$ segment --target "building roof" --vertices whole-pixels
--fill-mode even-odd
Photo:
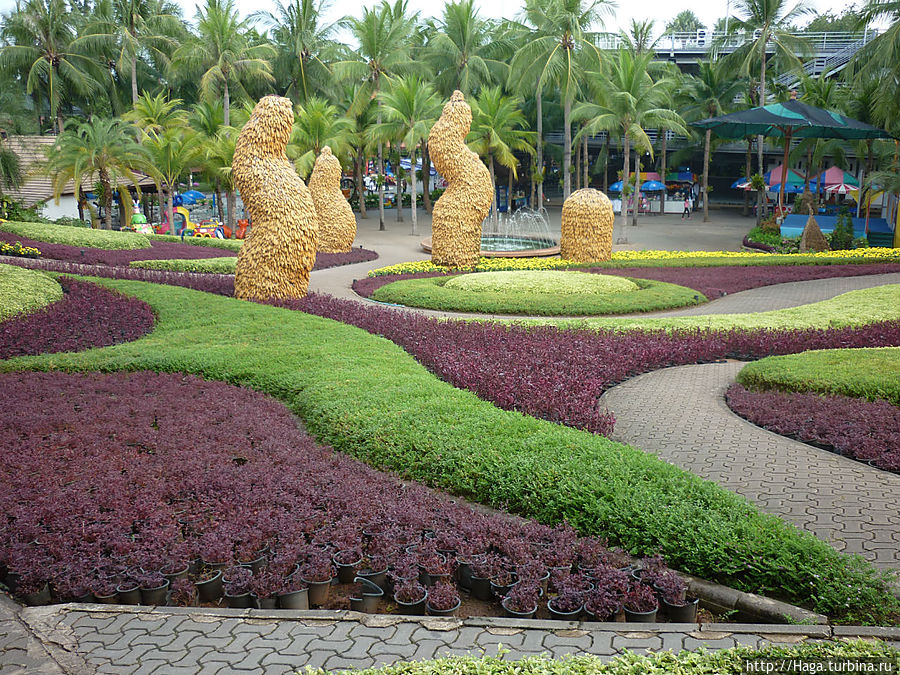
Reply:
[[[54,144],[57,136],[17,135],[10,135],[3,142],[5,147],[12,151],[18,156],[24,180],[22,186],[17,189],[6,189],[4,194],[29,206],[36,203],[53,199],[54,193],[51,177],[34,172],[36,164],[45,160],[45,150]],[[138,183],[141,188],[151,188],[155,191],[155,182],[148,176],[139,172],[134,172],[139,179]],[[97,176],[92,176],[82,181],[82,191],[87,192],[93,191]],[[74,195],[74,183],[69,180],[62,191],[62,195]],[[121,178],[118,183],[126,189],[134,184],[126,178]]]

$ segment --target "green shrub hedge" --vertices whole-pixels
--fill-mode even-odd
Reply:
[[[130,262],[131,267],[139,268],[185,272],[231,274],[235,273],[237,257],[221,257],[219,258],[197,259],[177,259],[134,261]]]
[[[126,250],[148,248],[152,245],[146,235],[132,232],[93,229],[43,223],[8,221],[0,223],[0,230],[8,232],[21,237],[50,243],[108,250]]]
[[[500,409],[436,378],[397,345],[351,326],[299,312],[250,303],[181,288],[114,280],[95,281],[148,302],[159,317],[155,331],[137,341],[82,353],[18,358],[0,362],[2,372],[22,369],[82,371],[148,370],[192,373],[266,392],[290,406],[319,441],[371,464],[465,497],[550,523],[566,520],[583,533],[603,534],[636,554],[661,551],[675,568],[745,590],[777,596],[846,621],[879,622],[898,605],[887,590],[886,577],[860,558],[840,554],[827,544],[774,516],[763,514],[746,499],[642,451],[588,433]]]
[[[637,289],[608,293],[597,292],[569,293],[541,292],[539,288],[531,289],[524,281],[520,289],[481,291],[454,288],[447,285],[452,279],[473,279],[485,274],[493,274],[534,276],[537,285],[542,275],[554,274],[599,281],[610,278],[624,280],[628,278],[588,274],[575,271],[561,272],[530,271],[526,272],[502,272],[402,280],[388,284],[376,290],[372,297],[379,301],[445,311],[477,312],[495,314],[519,314],[533,316],[568,316],[630,313],[667,309],[706,302],[707,298],[695,290],[674,284],[635,278],[631,280]]]
[[[500,650],[500,656],[466,657],[450,657],[429,661],[403,662],[377,668],[339,671],[340,675],[426,675],[739,675],[751,672],[745,665],[749,660],[763,660],[773,664],[784,663],[786,668],[793,666],[792,670],[768,671],[776,674],[794,672],[830,672],[826,670],[815,670],[816,666],[827,668],[826,659],[837,664],[878,661],[894,666],[892,670],[847,670],[842,672],[897,672],[900,667],[900,651],[882,642],[856,641],[836,642],[767,647],[762,649],[742,647],[713,651],[683,651],[677,655],[669,651],[642,655],[626,652],[606,663],[601,657],[591,655],[569,656],[555,660],[540,655],[519,660],[502,658],[506,650]],[[318,669],[305,669],[302,675],[324,675],[325,671]],[[498,636],[498,644],[504,639]]]
[[[749,364],[742,369],[738,376],[738,382],[751,389],[775,390],[790,392],[813,392],[827,394],[837,394],[871,400],[883,399],[900,406],[900,348],[887,348],[816,350],[788,356],[774,356]]]
[[[22,314],[32,312],[60,299],[63,297],[62,288],[54,279],[44,273],[15,266],[0,264],[0,321]]]
[[[213,237],[181,237],[176,235],[160,234],[144,235],[151,240],[190,244],[188,245],[202,246],[232,251],[236,252],[240,250],[243,240],[237,239],[221,239]]]

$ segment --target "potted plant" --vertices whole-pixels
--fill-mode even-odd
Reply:
[[[278,596],[278,605],[281,609],[304,610],[309,609],[308,586],[300,579],[298,575],[294,574],[285,578],[282,588]]]
[[[195,606],[197,601],[197,593],[195,585],[188,578],[181,578],[176,580],[171,584],[170,603],[176,606],[186,606],[188,607]]]
[[[489,553],[480,558],[473,560],[471,564],[471,592],[474,597],[480,600],[486,601],[491,600],[492,596],[490,583],[490,579],[498,574],[502,568],[502,558],[495,553]]]
[[[324,605],[327,601],[329,588],[334,577],[334,567],[331,560],[325,551],[315,548],[309,555],[305,563],[301,565],[300,578],[308,587],[308,597],[310,605],[315,607]]]
[[[584,605],[585,612],[590,618],[590,620],[604,622],[614,621],[616,616],[621,609],[621,601],[618,595],[607,589],[598,588],[587,595]]]
[[[490,580],[491,591],[494,596],[500,598],[504,597],[518,580],[517,575],[513,572],[503,566]]]
[[[439,583],[430,588],[426,603],[428,613],[434,616],[450,616],[454,615],[461,605],[461,602],[459,594],[455,587],[449,583]]]
[[[49,585],[45,578],[28,573],[23,575],[18,584],[17,592],[25,604],[31,606],[36,606],[49,604],[51,599]]]
[[[608,565],[608,545],[605,539],[594,537],[585,537],[580,540],[576,548],[576,557],[579,570],[586,573]]]
[[[105,604],[118,604],[117,583],[111,579],[96,579],[91,585],[95,599],[98,603]]]
[[[384,590],[387,588],[387,561],[385,556],[380,554],[374,554],[364,558],[363,563],[358,570],[357,575],[373,582]]]
[[[652,585],[664,574],[668,571],[665,561],[661,555],[657,555],[650,557],[646,557],[641,560],[638,568],[632,571],[632,575],[634,579],[643,583]]]
[[[383,597],[384,593],[380,587],[367,579],[360,577],[354,579],[354,585],[350,595],[350,604],[351,610],[366,613],[375,613],[377,609],[379,600]]]
[[[420,575],[420,581],[425,585],[430,587],[439,582],[445,582],[449,581],[451,571],[446,557],[432,549],[419,551],[418,559],[418,563]]]
[[[655,623],[658,606],[658,601],[655,593],[649,586],[639,583],[635,583],[625,595],[623,600],[626,622]]]
[[[623,570],[614,568],[607,567],[594,570],[590,578],[597,589],[607,590],[620,598],[627,592],[631,584],[629,574]]]
[[[337,577],[339,583],[352,583],[356,575],[356,572],[362,561],[362,552],[358,549],[345,549],[337,552],[334,556],[333,561],[337,568]]]
[[[281,593],[284,586],[284,579],[281,575],[276,573],[269,569],[264,569],[260,573],[251,576],[249,583],[249,589],[257,604],[260,609],[276,609],[278,600],[278,594]]]
[[[224,595],[227,606],[231,608],[249,608],[253,606],[253,601],[250,594],[250,583],[253,576],[252,572],[249,568],[241,566],[233,566],[226,571],[223,575]]]
[[[163,606],[166,604],[166,599],[169,587],[169,582],[160,571],[155,572],[143,572],[137,576],[135,580],[140,584],[141,605]]]
[[[397,585],[394,594],[394,600],[403,614],[417,616],[425,614],[426,599],[428,594],[427,589],[415,579],[407,579]]]
[[[116,589],[118,596],[118,600],[120,604],[133,605],[139,605],[141,601],[141,597],[140,584],[133,577],[137,575],[136,571],[134,575],[130,575],[120,582]]]
[[[699,599],[695,597],[687,598],[688,585],[675,573],[671,571],[660,576],[653,587],[660,593],[662,607],[671,622],[678,623],[695,623]]]
[[[216,531],[211,531],[202,535],[200,539],[200,554],[203,565],[209,569],[216,570],[223,570],[229,566],[233,558],[233,547],[231,539],[224,533]]]
[[[584,605],[584,593],[571,587],[564,587],[559,589],[558,594],[549,600],[547,605],[551,618],[561,620],[576,620]]]
[[[550,574],[545,565],[538,560],[532,559],[518,566],[516,571],[520,581],[532,582],[538,585],[541,595],[547,593]]]
[[[161,572],[164,577],[169,581],[170,586],[178,579],[184,579],[188,578],[190,565],[186,560],[179,559],[171,561],[162,567]]]
[[[214,602],[222,597],[224,590],[222,570],[218,568],[212,568],[204,566],[201,570],[199,577],[195,584],[200,602]]]
[[[540,594],[540,588],[537,583],[530,581],[521,581],[514,585],[501,603],[508,616],[516,618],[522,618],[529,619],[534,618],[538,607],[538,601]]]

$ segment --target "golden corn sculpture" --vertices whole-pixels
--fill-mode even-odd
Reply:
[[[437,170],[448,183],[447,189],[434,205],[432,217],[432,262],[438,265],[462,269],[472,268],[478,263],[483,221],[490,209],[494,190],[487,167],[480,160],[465,144],[464,140],[470,129],[472,118],[471,109],[460,91],[454,91],[430,133],[428,143],[430,155]]]
[[[292,103],[289,99],[276,96],[266,96],[257,103],[249,120],[240,133],[236,144],[232,167],[233,180],[252,219],[252,227],[239,252],[235,272],[235,297],[243,299],[300,298],[307,294],[310,272],[315,262],[318,231],[318,221],[314,203],[307,187],[284,153],[294,120]]]
[[[610,200],[603,192],[590,188],[585,188],[572,193],[564,203],[562,211],[560,254],[561,258],[580,262],[604,261],[611,259],[614,213]]]
[[[317,213],[319,226],[318,251],[331,253],[350,252],[356,234],[356,220],[351,208],[340,189],[341,167],[339,160],[334,156],[329,146],[323,146],[316,160],[309,181],[309,187]]]

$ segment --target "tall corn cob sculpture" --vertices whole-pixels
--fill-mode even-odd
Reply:
[[[332,253],[349,252],[356,235],[356,220],[351,208],[340,189],[341,168],[339,160],[334,156],[329,146],[323,146],[316,160],[309,181],[309,188],[317,212],[319,228],[318,251]]]
[[[475,267],[479,258],[482,222],[489,212],[493,197],[493,187],[488,170],[475,153],[467,148],[464,141],[472,122],[471,109],[460,91],[454,91],[430,133],[428,143],[430,155],[437,170],[448,183],[447,189],[434,205],[432,219],[432,262],[438,265],[462,269]]]
[[[259,101],[237,140],[232,166],[233,180],[252,219],[252,229],[239,252],[235,272],[235,296],[242,299],[299,298],[307,294],[310,272],[315,262],[318,231],[318,222],[314,204],[309,191],[284,153],[294,120],[291,100],[276,96],[266,96]]]
[[[585,188],[572,193],[564,203],[562,211],[560,254],[561,258],[580,262],[602,261],[611,259],[614,214],[611,202],[605,194],[592,188]]]

